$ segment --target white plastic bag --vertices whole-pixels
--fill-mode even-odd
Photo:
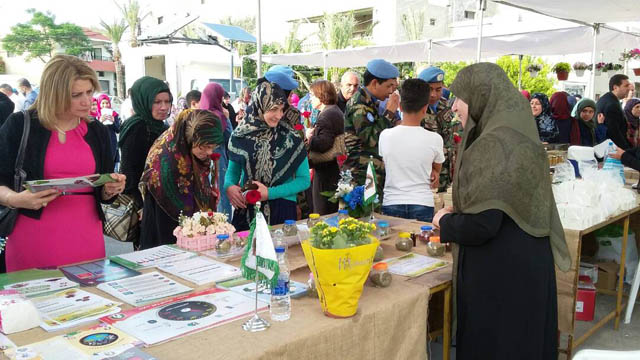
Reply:
[[[599,246],[596,255],[596,261],[614,261],[620,264],[620,260],[622,252],[622,236],[599,236],[597,231],[596,236],[596,240]],[[636,271],[638,264],[638,255],[634,232],[630,230],[629,231],[626,250],[625,271],[625,282],[630,284]]]

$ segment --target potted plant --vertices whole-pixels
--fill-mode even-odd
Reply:
[[[556,74],[557,75],[557,79],[561,81],[566,80],[567,80],[569,72],[571,71],[571,65],[568,63],[564,62],[560,62],[556,64],[555,64],[552,69]]]
[[[533,63],[528,65],[527,70],[530,74],[531,77],[536,77],[538,72],[542,69],[542,67],[541,65],[536,63]]]
[[[621,57],[620,60],[623,61],[627,61],[630,68],[632,68],[636,76],[640,76],[640,50],[639,48],[635,48],[625,52],[621,53]]]
[[[595,64],[591,64],[588,66],[588,70],[593,71],[595,71],[595,75],[601,75],[601,73],[606,64],[604,62],[600,62]]]
[[[588,67],[588,66],[586,63],[582,62],[577,62],[573,64],[573,68],[576,72],[576,74],[578,77],[582,77],[583,76],[585,71]]]

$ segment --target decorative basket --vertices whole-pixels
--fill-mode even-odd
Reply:
[[[216,247],[217,241],[217,235],[200,235],[192,237],[187,237],[181,234],[177,234],[177,246],[186,250],[195,251],[202,251],[212,249]]]

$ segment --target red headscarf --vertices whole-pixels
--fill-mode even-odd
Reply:
[[[101,115],[102,106],[101,108],[101,103],[103,100],[107,100],[111,108],[111,102],[109,96],[106,94],[100,94],[97,99],[97,105],[96,118],[99,120],[102,114]],[[115,118],[119,114],[115,111],[113,111],[113,117]]]
[[[567,92],[557,92],[552,95],[550,102],[552,114],[552,117],[557,120],[571,120],[570,141],[570,145],[581,145],[580,130],[578,120],[572,117],[571,116],[571,108],[568,101]]]
[[[210,82],[203,90],[201,96],[200,105],[200,109],[208,110],[215,114],[220,120],[222,127],[222,131],[225,132],[227,126],[226,117],[224,114],[222,104],[222,100],[225,92],[221,85],[214,82]]]

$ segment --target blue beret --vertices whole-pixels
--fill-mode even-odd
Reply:
[[[294,74],[293,70],[289,67],[284,65],[275,65],[268,69],[270,70],[267,71],[279,71],[284,73],[288,76],[293,78]]]
[[[432,83],[443,82],[445,73],[444,71],[436,67],[431,66],[429,68],[422,70],[418,76],[421,79],[428,83]]]
[[[376,77],[382,79],[394,79],[399,76],[399,72],[397,68],[392,64],[382,59],[373,59],[367,63],[366,67],[369,72]]]
[[[288,91],[298,88],[298,82],[291,77],[280,71],[269,70],[265,73],[264,77],[270,82],[278,84],[283,90]]]

